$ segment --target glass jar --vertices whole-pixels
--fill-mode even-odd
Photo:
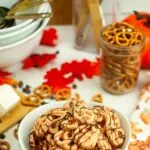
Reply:
[[[114,46],[111,44],[105,41],[105,40],[102,35],[103,31],[105,31],[108,26],[102,30],[100,37],[101,46],[102,50],[102,65],[101,80],[103,88],[111,93],[116,94],[123,94],[128,92],[134,88],[136,86],[139,74],[141,63],[141,53],[144,47],[145,39],[144,37],[140,44],[136,44],[133,46]]]
[[[103,23],[104,19],[102,13],[98,10],[102,8],[100,6],[103,0],[97,0],[89,2],[88,0],[73,0],[73,14],[72,18],[73,20],[74,38],[74,47],[75,49],[87,52],[98,53],[99,51],[99,35],[101,28],[102,26],[103,28]],[[96,14],[96,17],[93,18],[94,15],[92,14]]]

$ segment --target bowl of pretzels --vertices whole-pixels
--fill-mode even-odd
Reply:
[[[82,100],[74,100],[76,99],[65,102],[51,102],[50,104],[46,104],[36,109],[31,112],[24,118],[19,127],[18,133],[19,141],[22,150],[55,150],[77,150],[81,149],[85,150],[98,150],[102,149],[107,150],[127,149],[130,139],[131,131],[130,124],[127,118],[119,112],[109,107],[96,103],[86,103]]]

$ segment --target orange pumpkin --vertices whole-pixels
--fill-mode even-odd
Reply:
[[[137,14],[136,13],[134,14],[129,15],[128,17],[123,20],[124,21],[134,26],[140,30],[145,34],[146,38],[146,42],[145,47],[142,53],[142,68],[149,68],[150,70],[150,13],[145,12],[141,12]]]

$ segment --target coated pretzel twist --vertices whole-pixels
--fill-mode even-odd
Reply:
[[[101,134],[100,134],[98,138],[98,147],[103,150],[112,150],[112,147],[105,135]]]
[[[106,131],[106,136],[107,134],[108,139],[113,146],[114,147],[119,147],[123,145],[121,144],[123,144],[125,139],[125,135],[124,131],[120,128],[116,128],[118,129],[111,129]]]

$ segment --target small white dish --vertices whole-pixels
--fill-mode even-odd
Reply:
[[[49,104],[43,105],[29,113],[22,121],[19,127],[18,133],[19,141],[20,145],[22,150],[29,150],[29,135],[30,131],[34,125],[35,121],[41,116],[49,110],[55,108],[59,108],[63,107],[63,106],[65,102],[52,102]],[[131,135],[131,130],[129,120],[123,115],[119,112],[115,110],[114,110],[119,117],[119,118],[121,122],[121,127],[124,129],[126,136],[125,142],[123,146],[122,147],[123,150],[127,149],[127,147],[128,147]],[[99,106],[106,106],[101,104],[91,102],[86,104],[88,107]]]
[[[14,32],[17,30],[19,30],[27,26],[34,21],[32,20],[34,19],[30,19],[28,20],[16,20],[16,24],[15,26],[4,29],[0,29],[0,35],[2,35]],[[0,6],[3,7],[9,8],[13,6],[18,0],[1,0],[0,2]],[[32,9],[27,10],[26,13],[39,13],[43,12],[46,8],[45,8],[47,3],[42,5],[38,8],[36,8],[36,7]]]

